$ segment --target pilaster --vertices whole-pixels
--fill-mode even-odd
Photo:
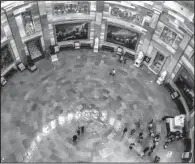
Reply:
[[[15,39],[15,44],[18,50],[18,52],[22,63],[23,62],[25,65],[26,63],[26,55],[23,42],[22,41],[20,34],[19,29],[17,25],[15,17],[12,11],[10,10],[6,12],[7,14],[7,18],[12,34],[14,41]]]
[[[48,25],[48,21],[47,17],[46,8],[45,1],[37,1],[38,3],[39,12],[40,16],[40,20],[42,29],[43,37],[44,47],[47,54],[49,49],[50,43],[50,39],[49,34],[50,36]]]

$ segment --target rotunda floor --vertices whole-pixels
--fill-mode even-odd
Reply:
[[[168,148],[164,150],[163,145],[165,141],[166,132],[165,123],[158,123],[163,116],[168,115],[174,116],[179,114],[167,91],[162,86],[158,86],[154,80],[155,77],[144,68],[137,68],[133,66],[133,61],[128,60],[125,65],[118,62],[115,54],[107,52],[101,52],[95,53],[89,50],[79,50],[77,51],[68,51],[59,53],[59,61],[52,65],[49,60],[43,59],[37,63],[38,71],[31,73],[27,70],[15,74],[2,89],[1,94],[1,157],[2,162],[85,162],[153,162],[155,155],[159,156],[162,162],[181,162],[181,154],[183,150],[183,145],[182,141],[176,141],[170,144]],[[147,156],[142,159],[139,154],[144,148],[151,144],[151,138],[148,137],[147,124],[152,119],[160,126],[161,138],[159,144],[150,157]],[[72,144],[72,137],[76,132],[77,126],[84,125],[86,131],[79,138],[76,144]],[[129,140],[137,141],[138,135],[141,130],[144,134],[144,140],[142,144],[136,143],[136,147],[129,151]],[[128,135],[129,131],[135,127],[135,123],[140,119],[141,121],[141,126],[133,136]],[[111,77],[108,73],[112,68],[116,68],[116,77]],[[122,131],[126,125],[128,129],[128,133],[123,136]]]

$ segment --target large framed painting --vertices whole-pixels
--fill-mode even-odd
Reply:
[[[89,38],[89,22],[78,22],[76,23],[71,23],[59,24],[55,25],[56,37],[57,42],[72,40],[76,40],[87,39]]]
[[[35,31],[33,20],[32,16],[31,11],[27,11],[29,12],[23,12],[22,15],[24,28],[27,35],[32,35]]]
[[[140,37],[141,35],[137,32],[127,29],[120,27],[114,25],[108,24],[107,29],[107,33],[106,42],[109,42],[123,46],[134,51],[136,51],[137,46],[140,39]]]
[[[13,57],[9,49],[8,44],[6,45],[5,46],[1,48],[1,72],[8,68],[14,61]]]
[[[172,46],[177,36],[177,34],[173,31],[167,27],[165,25],[164,27],[160,37],[161,40],[170,46]]]
[[[175,78],[174,77],[174,82],[180,91],[184,98],[190,111],[193,111],[194,107],[194,81],[193,77],[189,72],[184,66],[182,66],[179,71]]]

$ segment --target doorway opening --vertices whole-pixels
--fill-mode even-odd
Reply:
[[[150,69],[152,69],[155,74],[159,74],[166,60],[166,57],[162,54],[159,52],[157,52],[153,62],[151,66],[150,65]]]

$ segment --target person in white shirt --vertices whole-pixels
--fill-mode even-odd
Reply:
[[[110,73],[110,75],[115,76],[116,70],[114,69],[112,69]]]

